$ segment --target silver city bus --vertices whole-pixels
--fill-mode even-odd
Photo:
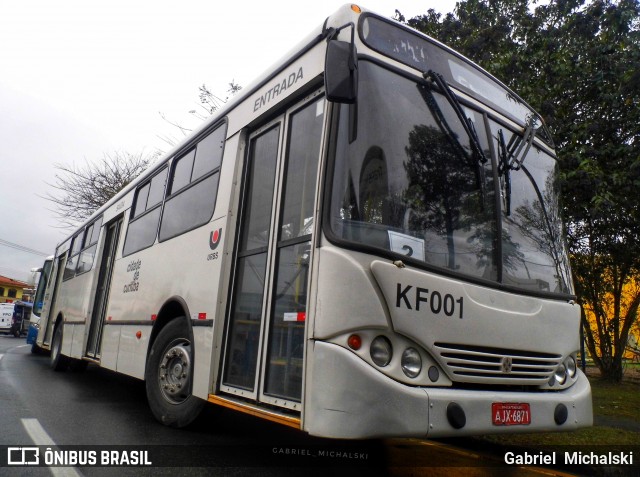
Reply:
[[[193,422],[206,401],[290,425],[315,435],[342,438],[385,436],[435,437],[508,432],[571,430],[593,423],[589,381],[577,367],[580,309],[575,300],[558,203],[558,166],[551,138],[539,115],[504,84],[456,52],[418,32],[353,5],[346,5],[325,21],[282,60],[102,208],[57,247],[46,290],[37,346],[51,351],[51,366],[57,370],[93,364],[145,380],[150,407],[160,422],[177,427]]]

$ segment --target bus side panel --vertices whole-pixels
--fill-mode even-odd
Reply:
[[[146,355],[149,344],[152,328],[151,326],[129,325],[123,326],[111,326],[119,330],[119,352],[117,362],[117,370],[123,373],[140,379],[144,379],[144,375],[146,360]],[[137,332],[141,333],[138,339]]]
[[[108,315],[112,317],[113,323],[137,321],[142,324],[134,326],[123,326],[117,344],[117,371],[143,379],[150,342],[153,321],[168,301],[177,301],[184,309],[184,317],[172,317],[191,321],[195,352],[193,394],[206,400],[211,390],[214,332],[219,302],[218,297],[227,230],[229,201],[235,186],[234,176],[239,135],[226,142],[218,186],[217,197],[212,195],[211,200],[216,202],[213,218],[209,223],[143,250],[117,260],[114,269]],[[115,349],[115,335],[110,346]]]
[[[115,371],[117,368],[117,362],[120,337],[120,326],[112,326],[106,323],[103,330],[100,362],[100,366]]]
[[[207,326],[194,326],[194,338],[197,342],[194,367],[205,370],[202,377],[198,374],[194,383],[194,394],[205,399],[208,395],[212,342],[211,325],[216,313],[217,291],[221,260],[221,252],[212,251],[210,243],[212,233],[224,228],[226,218],[222,217],[213,222],[118,260],[115,262],[108,313],[112,323],[105,328],[122,328],[118,339],[116,371],[143,379],[153,321],[169,300],[178,301],[184,309],[185,316],[176,318],[201,322]],[[115,335],[110,342],[110,351],[116,347]],[[118,322],[127,322],[126,326],[118,326]],[[131,325],[131,321],[140,323]],[[137,337],[138,330],[142,336]]]
[[[304,430],[311,434],[326,437],[355,439],[382,436],[425,437],[429,429],[429,397],[424,388],[405,386],[383,375],[354,354],[338,345],[317,341],[312,345],[307,347],[309,361],[304,421]]]
[[[194,395],[203,399],[207,399],[211,389],[210,373],[211,369],[211,364],[213,360],[212,353],[213,348],[212,346],[214,334],[213,335],[214,328],[213,324],[210,326],[197,326],[193,328],[194,346],[195,346],[194,379],[192,391]]]
[[[83,324],[73,324],[72,326],[71,349],[68,355],[74,358],[81,358],[84,354],[84,350],[85,332],[86,326]]]
[[[352,330],[371,328],[385,329],[390,327],[391,321],[386,312],[383,298],[377,287],[372,274],[368,270],[370,257],[361,254],[349,253],[328,245],[319,248],[316,315],[321,318],[314,320],[313,339],[325,339]],[[363,264],[357,261],[361,256]],[[345,283],[350,284],[347,288]]]
[[[61,353],[66,356],[71,356],[71,352],[73,337],[73,325],[65,323],[63,323],[59,326],[63,326],[63,338],[61,348]]]
[[[146,347],[142,352],[136,342],[136,332],[140,330],[147,344],[152,328],[152,318],[158,311],[158,284],[153,279],[158,272],[149,267],[153,263],[149,256],[157,247],[152,247],[125,257],[118,255],[114,263],[105,321],[103,340],[101,350],[101,364],[119,372],[143,379],[144,373],[139,371],[144,368],[146,357]],[[121,251],[126,237],[126,229],[123,229],[121,242],[119,247]]]

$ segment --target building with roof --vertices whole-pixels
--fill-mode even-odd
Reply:
[[[29,295],[32,287],[27,283],[0,275],[0,303],[11,303],[20,300],[24,300],[29,301],[30,297]]]

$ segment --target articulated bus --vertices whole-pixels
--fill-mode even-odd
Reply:
[[[313,435],[338,438],[361,438],[387,436],[434,437],[495,433],[570,430],[592,424],[591,389],[578,365],[580,310],[574,295],[558,202],[558,167],[552,140],[540,116],[500,81],[450,48],[401,24],[350,4],[342,7],[252,85],[246,87],[215,116],[101,208],[55,249],[36,346],[50,351],[54,370],[95,365],[144,380],[150,409],[160,422],[177,428],[191,423],[207,401],[297,428]]]

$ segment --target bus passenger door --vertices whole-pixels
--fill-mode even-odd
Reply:
[[[325,111],[325,99],[317,94],[292,108],[279,118],[265,125],[250,136],[243,191],[233,285],[229,310],[221,390],[258,401],[298,410],[302,392],[303,356],[311,250],[317,179]]]
[[[101,256],[100,267],[98,274],[98,281],[96,289],[91,317],[86,353],[87,356],[96,359],[100,358],[102,332],[108,303],[108,298],[116,252],[123,220],[121,217],[106,225],[105,239]]]
[[[54,327],[57,317],[54,316],[56,305],[58,291],[61,284],[68,252],[65,252],[54,261],[55,265],[55,270],[51,272],[54,276],[53,288],[50,292],[51,296],[48,307],[45,335],[43,341],[43,345],[50,345]]]

